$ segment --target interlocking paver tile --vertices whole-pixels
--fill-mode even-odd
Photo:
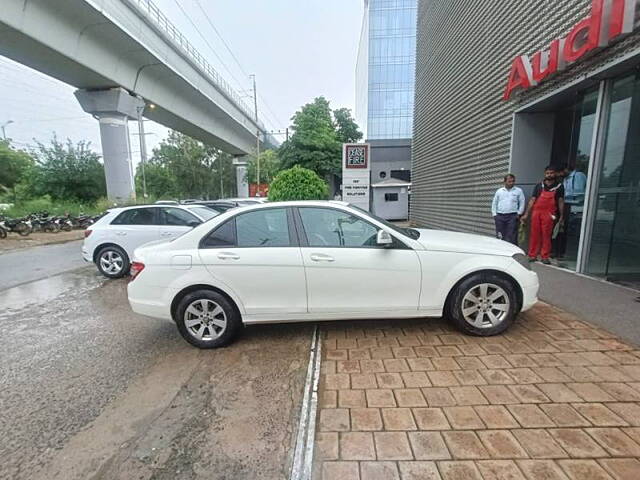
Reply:
[[[451,406],[456,405],[456,401],[447,388],[437,387],[428,387],[422,389],[423,394],[427,402],[428,406],[432,407],[436,407]]]
[[[411,371],[405,359],[387,359],[383,360],[386,372],[402,372]]]
[[[481,405],[489,403],[487,399],[483,396],[481,392],[477,387],[473,386],[463,386],[461,387],[450,387],[449,389],[451,393],[455,399],[458,405]]]
[[[357,343],[355,339],[349,338],[338,338],[337,341],[337,348],[340,349],[353,349],[357,348]]]
[[[320,418],[319,423],[321,431],[348,431],[350,428],[349,409],[320,409]]]
[[[383,425],[379,409],[375,408],[355,408],[350,410],[352,431],[374,431],[383,429]]]
[[[462,371],[454,371],[453,373],[458,381],[461,385],[466,386],[486,385],[488,383],[481,374],[476,370],[466,370]]]
[[[466,430],[481,429],[485,427],[485,425],[472,407],[468,406],[459,406],[457,407],[445,407],[442,409],[453,429],[460,430]]]
[[[358,462],[324,462],[322,466],[322,480],[360,480],[359,469]]]
[[[555,367],[564,366],[564,364],[560,361],[553,355],[549,353],[536,353],[534,354],[530,354],[530,358],[540,366],[549,367]]]
[[[575,392],[562,383],[544,383],[540,384],[537,384],[537,387],[550,399],[554,402],[560,403],[579,402],[582,400]]]
[[[540,429],[516,429],[511,432],[518,440],[520,444],[527,452],[531,458],[544,459],[564,458],[568,457],[567,453],[558,445],[546,430]]]
[[[334,432],[318,432],[316,436],[316,448],[317,454],[323,461],[332,460],[336,460],[339,458],[338,437],[338,433]]]
[[[551,420],[537,405],[524,404],[506,405],[510,412],[516,419],[522,427],[529,428],[535,428],[554,427],[555,425]]]
[[[338,390],[338,404],[339,408],[362,408],[366,407],[365,395],[363,390]]]
[[[358,338],[357,341],[358,348],[368,348],[377,347],[377,342],[375,338]]]
[[[419,430],[447,430],[451,428],[441,408],[414,408],[412,411]]]
[[[559,464],[567,474],[571,480],[612,480],[612,477],[605,472],[594,460],[559,460]]]
[[[451,371],[431,371],[427,373],[432,384],[437,387],[442,387],[455,386],[459,384],[456,378]]]
[[[428,461],[403,461],[398,463],[399,468],[402,480],[441,480],[441,476],[435,463]]]
[[[394,395],[392,390],[384,389],[375,389],[373,390],[366,390],[366,398],[368,407],[395,407],[396,403]]]
[[[627,422],[613,412],[603,404],[599,403],[583,403],[573,405],[576,410],[592,424],[595,426],[626,426]]]
[[[321,372],[324,374],[329,374],[336,373],[336,361],[324,360],[321,363]]]
[[[436,349],[439,355],[443,357],[452,356],[461,356],[462,352],[456,347],[458,346],[436,346]]]
[[[409,432],[408,436],[411,444],[414,455],[417,460],[441,460],[452,459],[448,449],[445,444],[440,432]]]
[[[443,480],[482,480],[482,477],[475,463],[470,461],[440,461],[438,465]]]
[[[325,390],[321,393],[320,400],[320,405],[319,403],[320,408],[337,408],[337,391],[333,390]]]
[[[351,382],[351,389],[376,389],[378,386],[375,375],[373,374],[351,374],[350,378]]]
[[[385,430],[390,431],[398,430],[399,431],[417,430],[417,427],[410,409],[408,408],[383,408],[381,411],[384,423]]]
[[[376,454],[373,441],[373,434],[369,432],[344,432],[340,434],[339,442],[340,444],[340,458],[343,460],[376,460]]]
[[[393,353],[390,347],[382,346],[381,347],[371,348],[370,353],[372,359],[389,359],[393,358]]]
[[[414,388],[429,387],[432,385],[426,373],[422,371],[414,371],[410,372],[403,372],[400,374],[404,383],[407,388]]]
[[[361,462],[360,466],[361,472],[361,478],[364,480],[400,480],[396,463],[394,462],[383,462],[385,461],[373,462],[368,461],[366,462]]]
[[[384,360],[376,359],[372,359],[368,360],[360,360],[360,368],[362,373],[371,373],[384,372],[385,370]]]
[[[618,401],[631,401],[636,402],[640,401],[640,392],[623,383],[600,383],[600,387],[612,396]]]
[[[540,404],[539,406],[552,421],[559,427],[580,427],[591,426],[590,422],[579,414],[571,405],[562,403],[556,404]]]
[[[629,425],[636,426],[640,426],[640,405],[636,403],[606,403],[607,407],[627,421]]]
[[[471,431],[446,431],[442,433],[450,452],[455,459],[474,459],[489,458],[488,453],[480,441],[475,432]]]
[[[514,380],[501,369],[490,369],[486,370],[480,370],[481,375],[487,380],[488,384],[493,385],[502,385],[515,384]]]
[[[439,355],[435,347],[436,346],[432,346],[426,345],[425,346],[419,347],[415,347],[414,350],[415,351],[417,356],[420,357],[427,358],[438,357]]]
[[[480,471],[484,479],[485,480],[525,480],[525,477],[517,466],[514,461],[508,460],[485,460],[476,462],[476,465]]]
[[[411,371],[431,371],[435,369],[432,362],[430,358],[408,358],[407,361]]]
[[[347,360],[348,358],[348,351],[346,350],[326,350],[325,357],[328,360]]]
[[[414,458],[408,440],[407,434],[403,432],[375,432],[374,436],[378,460],[410,460]]]
[[[427,403],[420,389],[416,388],[414,389],[396,389],[393,391],[397,401],[399,407],[418,407],[427,406]]]
[[[337,373],[360,373],[360,364],[358,360],[340,360],[336,362],[336,369]]]
[[[487,385],[485,386],[479,386],[478,388],[491,404],[512,404],[519,403],[519,401],[512,392],[502,385]]]
[[[461,368],[460,366],[453,357],[436,357],[431,359],[433,365],[436,370],[460,370]]]
[[[630,458],[624,458],[622,459],[603,459],[599,460],[600,465],[613,477],[617,480],[637,480],[640,476],[640,462],[638,459]]]
[[[416,354],[414,351],[412,347],[394,347],[392,349],[395,358],[416,358]]]
[[[348,374],[325,374],[324,377],[324,388],[329,390],[350,389],[350,380]]]
[[[614,367],[608,366],[592,366],[588,367],[592,372],[604,379],[611,382],[624,382],[633,381],[633,379],[627,375],[622,371]]]
[[[549,432],[554,438],[569,455],[574,458],[586,458],[605,457],[609,455],[583,430],[579,429],[550,429]]]
[[[528,456],[513,435],[507,430],[487,430],[477,432],[477,433],[491,457],[501,459],[529,458]]]
[[[356,360],[369,359],[371,358],[369,349],[350,349],[349,352],[349,359],[352,360]]]
[[[458,345],[458,347],[462,353],[466,356],[470,356],[483,355],[487,353],[480,347],[482,346],[471,344],[460,344],[462,345]]]
[[[586,432],[592,436],[611,456],[617,456],[640,457],[640,446],[622,431],[617,428],[586,428]]]
[[[560,366],[559,369],[568,376],[575,382],[599,382],[603,381],[603,379],[585,367],[580,367]]]
[[[602,402],[615,401],[614,397],[610,395],[598,385],[594,383],[586,382],[588,383],[568,383],[567,386],[581,397],[585,402]]]
[[[559,369],[555,367],[538,367],[532,369],[536,375],[538,375],[544,382],[553,383],[565,383],[570,382],[573,380]]]
[[[567,476],[555,462],[551,460],[520,460],[516,462],[528,480],[568,480]]]
[[[475,356],[466,356],[462,357],[456,357],[455,359],[456,363],[460,366],[462,370],[478,370],[486,368],[484,364]]]
[[[489,369],[499,369],[512,368],[512,365],[501,355],[482,355],[478,357],[485,365]]]
[[[549,402],[549,399],[534,385],[509,385],[508,387],[521,402],[526,403],[538,403]]]
[[[404,383],[399,373],[377,373],[376,376],[377,381],[380,388],[385,389],[404,388]]]
[[[532,360],[530,356],[523,354],[509,354],[504,356],[507,361],[515,368],[523,368],[536,367],[539,365],[533,360]]]
[[[501,429],[518,428],[519,426],[517,422],[504,406],[498,405],[492,405],[488,406],[475,406],[474,409],[488,429]]]

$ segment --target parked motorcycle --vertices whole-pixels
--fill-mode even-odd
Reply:
[[[26,218],[10,219],[4,216],[0,216],[0,227],[7,232],[13,232],[17,233],[22,236],[28,236],[32,231],[32,225],[29,219]]]

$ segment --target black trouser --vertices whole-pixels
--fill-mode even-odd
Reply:
[[[568,232],[571,213],[571,204],[565,202],[564,207],[563,216],[563,220],[564,224],[561,229],[557,236],[553,242],[553,253],[555,257],[564,257],[566,253],[567,247],[567,236]]]
[[[518,213],[510,213],[508,214],[498,214],[494,217],[496,228],[496,233],[498,237],[517,246],[518,242]]]

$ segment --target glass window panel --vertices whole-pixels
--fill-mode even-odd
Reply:
[[[286,209],[279,209],[271,208],[254,211],[239,215],[236,219],[237,243],[239,247],[286,247],[291,245],[289,233],[287,213]]]

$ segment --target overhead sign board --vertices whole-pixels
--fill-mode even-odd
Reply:
[[[368,211],[370,199],[370,148],[369,144],[344,144],[343,147],[342,171],[343,175],[342,188],[342,200],[348,202]]]
[[[579,61],[589,54],[605,47],[615,40],[620,39],[634,31],[636,24],[636,13],[640,0],[592,0],[591,15],[573,27],[566,37],[558,39],[552,41],[548,49],[540,51],[530,57],[526,55],[518,56],[513,61],[503,99],[508,101],[515,90],[525,90],[539,84],[552,75],[565,69],[570,65]]]

